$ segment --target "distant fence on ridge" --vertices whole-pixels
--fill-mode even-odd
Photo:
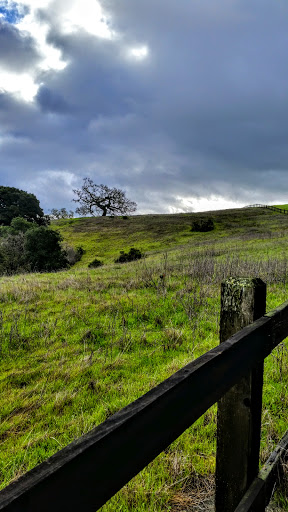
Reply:
[[[288,214],[288,209],[283,209],[270,205],[256,204],[252,204],[254,205],[249,205],[244,208],[250,208],[255,207],[269,209],[275,211],[279,213],[286,214]]]

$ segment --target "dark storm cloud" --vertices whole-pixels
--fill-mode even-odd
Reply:
[[[118,40],[112,41],[95,37],[84,32],[79,32],[76,38],[75,34],[63,35],[52,30],[47,40],[62,52],[63,58],[69,62],[67,68],[60,73],[51,73],[44,77],[50,88],[62,94],[70,105],[78,108],[77,115],[89,119],[102,115],[112,118],[118,115],[124,115],[129,112],[133,111],[134,106],[147,104],[148,101],[153,101],[154,96],[149,78],[149,66],[144,64],[143,70],[137,66],[133,65],[124,57],[122,44]]]
[[[114,39],[103,39],[80,30],[65,35],[59,21],[59,2],[52,3],[49,9],[39,11],[39,18],[49,24],[48,42],[60,51],[68,66],[60,71],[40,72],[38,80],[41,85],[33,104],[22,104],[11,99],[0,100],[0,122],[4,138],[2,144],[2,175],[12,184],[11,172],[15,172],[15,184],[22,175],[39,190],[48,207],[66,206],[60,202],[72,199],[72,188],[81,185],[83,176],[89,176],[97,182],[125,188],[130,197],[138,202],[142,210],[165,211],[170,207],[186,209],[182,198],[221,196],[245,202],[270,202],[283,195],[288,186],[288,73],[287,60],[288,36],[288,4],[271,0],[230,0],[191,2],[176,2],[172,0],[102,0],[110,25],[117,35]],[[149,53],[146,59],[138,60],[129,55],[129,49],[147,45]],[[32,42],[26,42],[31,51],[31,61],[37,57]],[[73,204],[65,203],[69,209]]]
[[[37,102],[41,107],[44,112],[55,112],[62,113],[69,112],[69,106],[63,97],[58,93],[57,93],[45,86],[41,86],[38,91],[36,97]]]
[[[39,59],[39,57],[35,42],[28,34],[24,35],[14,26],[0,18],[0,66],[6,70],[17,72],[25,71],[31,69],[36,64]]]

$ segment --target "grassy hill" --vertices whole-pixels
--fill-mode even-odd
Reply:
[[[53,221],[53,227],[61,232],[66,242],[73,246],[82,246],[86,253],[78,266],[82,266],[96,257],[107,263],[112,263],[121,250],[128,250],[132,245],[150,254],[171,250],[175,250],[180,247],[198,244],[216,243],[223,239],[234,239],[239,236],[245,239],[262,239],[270,235],[271,230],[276,232],[286,227],[286,220],[273,212],[268,212],[264,209],[247,208],[194,214],[140,215],[127,218],[115,217],[82,218]],[[191,232],[191,224],[194,219],[212,217],[215,224],[215,230],[207,234]]]
[[[184,365],[218,344],[221,281],[228,276],[260,277],[268,284],[267,311],[287,300],[288,259],[288,217],[259,207],[197,214],[152,215],[123,218],[87,218],[55,221],[53,227],[61,232],[66,243],[85,250],[82,260],[68,271],[46,274],[28,274],[1,278],[0,349],[1,353],[0,372],[1,411],[0,436],[0,479],[2,487],[102,421],[147,391]],[[114,510],[153,511],[182,510],[211,492],[215,465],[215,442],[216,410],[214,406],[140,474],[101,509],[106,512]],[[287,347],[283,343],[265,362],[265,376],[261,456],[262,462],[287,428],[288,393],[287,389]],[[127,251],[131,247],[139,248],[147,256],[139,261],[123,264],[113,263],[121,250]],[[215,231],[200,233],[191,231],[192,221],[198,217],[213,217]],[[89,269],[88,264],[95,258],[101,259],[105,265],[97,269]]]
[[[273,205],[276,206],[278,208],[288,210],[288,204],[285,204],[281,205]]]

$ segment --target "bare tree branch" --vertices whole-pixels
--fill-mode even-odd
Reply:
[[[72,200],[80,204],[75,211],[81,215],[86,215],[86,214],[94,216],[100,213],[104,216],[108,214],[123,214],[135,212],[137,207],[136,203],[127,199],[123,190],[115,188],[110,188],[107,186],[102,184],[98,185],[93,182],[90,178],[84,178],[84,183],[81,189],[74,189],[73,192],[79,197],[76,199]]]

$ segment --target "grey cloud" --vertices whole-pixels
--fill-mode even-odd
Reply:
[[[106,40],[81,32],[76,36],[72,34],[64,35],[52,29],[48,38],[49,42],[59,49],[68,63],[67,67],[60,73],[47,73],[46,82],[50,89],[62,94],[70,105],[77,106],[77,116],[84,117],[90,119],[94,116],[104,115],[111,117],[118,115],[124,115],[132,110],[134,105],[140,104],[144,105],[152,99],[154,95],[150,88],[146,74],[134,68],[128,60],[123,57],[122,47],[118,40],[114,41]]]
[[[41,86],[37,93],[36,99],[38,103],[41,107],[44,112],[52,112],[65,113],[65,112],[69,113],[69,106],[63,97],[58,93],[53,91],[45,86]]]
[[[39,60],[39,55],[33,38],[26,34],[22,34],[16,27],[4,21],[0,17],[0,66],[5,69],[10,71],[19,72],[25,71],[33,68],[33,67]]]
[[[2,145],[2,175],[15,187],[24,174],[29,184],[37,187],[46,205],[71,208],[71,204],[60,204],[68,200],[68,189],[72,182],[81,187],[83,176],[89,176],[96,181],[125,188],[130,197],[138,202],[142,211],[166,211],[170,208],[184,208],[182,199],[218,195],[247,202],[275,201],[287,189],[288,151],[287,145],[288,127],[288,70],[286,63],[288,5],[270,0],[220,0],[216,6],[212,0],[177,3],[173,0],[120,0],[103,0],[102,4],[110,17],[111,26],[120,36],[114,40],[105,40],[82,32],[63,34],[57,20],[58,3],[52,3],[50,9],[38,13],[50,24],[49,42],[59,49],[68,65],[62,71],[50,71],[39,75],[40,86],[34,105],[21,104],[6,96],[0,97],[0,120],[2,133],[7,136]],[[146,60],[136,62],[124,55],[127,48],[145,44],[149,47],[150,52]]]

